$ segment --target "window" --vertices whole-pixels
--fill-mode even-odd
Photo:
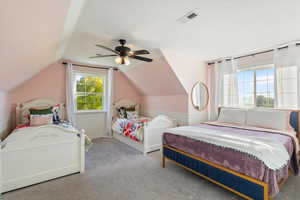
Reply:
[[[75,72],[75,103],[76,111],[102,111],[104,108],[104,96],[105,80],[105,76],[99,75],[100,74],[87,73]]]
[[[237,72],[238,89],[239,105],[245,107],[254,107],[252,106],[261,107],[274,107],[275,92],[274,89],[274,78],[275,70],[273,65],[266,67],[256,68],[252,70],[246,70]]]

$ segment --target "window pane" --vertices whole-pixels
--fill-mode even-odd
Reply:
[[[77,75],[76,76],[76,91],[79,92],[85,92],[85,78],[83,76]]]
[[[86,78],[86,92],[101,92],[102,94],[103,90],[103,79],[101,77],[93,76],[89,76],[87,77]]]
[[[103,93],[103,79],[104,78],[96,77],[95,82],[95,92],[99,93]]]
[[[104,91],[103,87],[103,77],[92,75],[87,75],[80,73],[81,74],[77,73],[75,77],[76,83],[76,94],[77,110],[102,110],[104,106],[103,105],[103,95],[102,95]]]
[[[267,94],[268,93],[264,93],[262,94],[258,94],[256,98],[256,106],[259,107],[274,107],[274,98]]]
[[[77,110],[87,110],[86,103],[86,99],[84,95],[80,95],[82,96],[77,96],[76,100],[77,104]]]
[[[264,70],[257,70],[256,73],[256,80],[258,81],[267,80],[268,76],[268,70],[262,69]]]
[[[102,110],[103,108],[103,95],[101,94],[90,94],[86,95],[81,95],[77,96],[77,110]]]
[[[242,72],[238,72],[238,87],[239,95],[238,93],[239,99],[239,105],[243,107],[249,107],[254,106],[254,71],[240,71]]]
[[[95,95],[95,109],[103,110],[104,109],[103,104],[103,95],[102,94],[99,94]]]
[[[102,95],[100,94],[89,94],[88,96],[87,94],[86,100],[86,104],[89,110],[102,110],[103,108],[102,99]]]
[[[268,82],[266,81],[257,81],[256,86],[256,91],[258,94],[262,93],[266,93],[268,90]]]
[[[274,68],[270,68],[266,69],[256,70],[256,106],[259,107],[274,107]]]

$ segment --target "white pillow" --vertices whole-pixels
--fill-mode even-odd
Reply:
[[[290,113],[289,111],[271,110],[261,110],[253,109],[247,111],[247,125],[259,127],[272,129],[277,130],[281,130],[285,131],[289,129],[289,125]]]
[[[130,120],[137,119],[139,117],[138,114],[138,112],[136,111],[126,111],[127,117],[127,119],[132,119]]]
[[[219,122],[228,123],[241,124],[245,124],[246,122],[246,109],[230,108],[221,108],[221,110],[217,121]]]

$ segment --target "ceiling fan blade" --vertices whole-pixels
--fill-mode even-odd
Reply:
[[[154,60],[149,58],[138,56],[133,55],[129,57],[132,58],[143,61],[147,62],[151,62]]]
[[[97,56],[102,57],[108,57],[119,56],[115,54],[111,55],[106,55],[96,54]]]
[[[101,56],[91,56],[87,58],[92,58],[90,59],[95,58],[101,58]]]
[[[115,53],[119,55],[119,52],[112,49],[104,46],[102,45],[96,44],[96,46],[107,50]]]
[[[114,54],[115,55],[106,55],[96,54],[96,56],[92,56],[88,58],[97,58],[110,57],[119,56]]]
[[[137,51],[132,51],[133,55],[139,55],[146,54],[150,54],[150,52],[146,50],[135,50]]]

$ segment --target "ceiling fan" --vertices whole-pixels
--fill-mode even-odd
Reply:
[[[115,62],[118,64],[125,65],[129,65],[130,63],[129,57],[130,58],[140,60],[140,61],[151,62],[154,60],[146,57],[138,56],[139,55],[150,54],[150,52],[146,50],[140,50],[132,51],[129,47],[125,46],[126,42],[126,40],[124,39],[120,39],[119,42],[120,42],[120,46],[116,46],[115,49],[112,49],[102,45],[96,44],[96,46],[107,50],[114,53],[115,54],[108,55],[96,54],[96,56],[92,56],[88,58],[95,58],[112,57],[116,57]]]

